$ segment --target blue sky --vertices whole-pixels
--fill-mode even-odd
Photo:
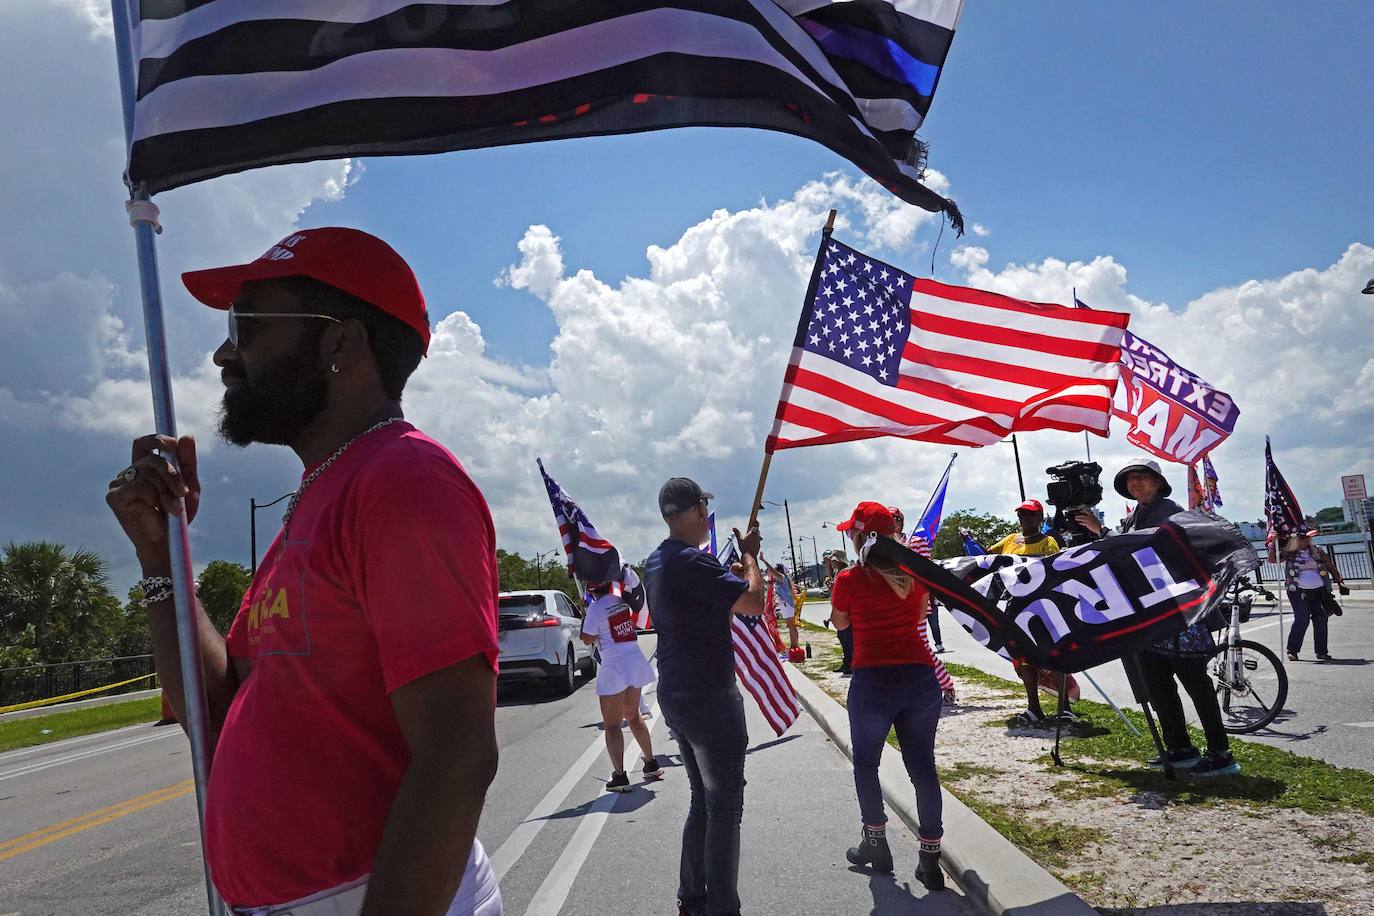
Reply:
[[[412,262],[427,294],[440,346],[413,379],[406,410],[462,458],[489,497],[503,547],[547,550],[553,526],[532,459],[536,454],[631,558],[647,554],[660,534],[651,499],[663,477],[690,473],[722,495],[723,521],[746,512],[815,242],[827,208],[840,208],[840,238],[912,271],[927,272],[939,224],[891,198],[828,150],[793,137],[758,131],[692,129],[411,158],[319,163],[233,175],[159,196],[166,232],[159,239],[181,427],[202,437],[207,498],[193,541],[197,560],[246,558],[248,497],[271,498],[293,486],[300,467],[283,449],[229,450],[208,433],[219,384],[207,357],[223,337],[222,317],[196,306],[176,282],[179,271],[252,258],[297,226],[352,224],[386,238]],[[939,279],[1064,303],[1073,285],[1091,305],[1133,312],[1132,328],[1235,396],[1242,412],[1235,436],[1215,452],[1228,511],[1248,520],[1259,516],[1263,435],[1273,433],[1280,462],[1308,512],[1337,502],[1339,474],[1374,471],[1374,299],[1357,291],[1374,272],[1374,123],[1368,99],[1372,4],[967,3],[926,128],[933,178],[962,206],[972,229],[962,241],[945,231],[934,266]],[[120,201],[121,129],[106,6],[101,0],[35,0],[0,6],[0,105],[8,114],[0,149],[0,491],[0,539],[48,538],[94,547],[112,560],[120,584],[135,577],[130,558],[100,496],[127,457],[127,438],[151,425],[132,244]],[[768,498],[790,500],[795,534],[836,541],[820,523],[842,518],[857,500],[878,497],[920,509],[949,449],[897,440],[790,451],[775,461]],[[1005,513],[1018,501],[1007,447],[961,454],[947,505]],[[1043,493],[1043,467],[1081,454],[1082,437],[1047,433],[1021,438],[1030,490]],[[1109,469],[1135,456],[1119,426],[1092,451]],[[786,540],[775,522],[765,520],[765,538]]]
[[[1374,120],[1370,111],[1369,35],[1374,34],[1374,4],[1332,2],[1304,6],[1203,4],[975,3],[966,6],[924,136],[932,143],[931,165],[951,177],[954,195],[969,218],[995,230],[997,258],[1016,262],[1113,254],[1130,265],[1132,292],[1177,306],[1217,286],[1299,269],[1328,260],[1353,239],[1367,238],[1374,210]],[[847,165],[827,150],[788,136],[752,131],[695,129],[413,158],[367,160],[368,177],[341,202],[314,207],[306,219],[372,224],[386,237],[403,238],[435,302],[460,302],[478,318],[494,347],[524,361],[544,358],[527,323],[544,321],[545,343],[555,330],[544,309],[523,294],[487,289],[527,225],[545,222],[565,239],[568,259],[613,279],[642,269],[645,244],[665,244],[718,207],[737,208],[788,195],[807,179]]]

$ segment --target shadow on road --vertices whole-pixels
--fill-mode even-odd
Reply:
[[[633,813],[651,802],[658,793],[653,789],[648,787],[648,782],[632,786],[629,792],[619,794],[614,804],[608,813],[614,815]],[[592,806],[603,796],[599,796],[578,805],[555,812],[542,819],[548,821],[582,817],[590,812]]]
[[[1097,907],[1100,916],[1324,916],[1329,912],[1322,902],[1249,902],[1217,903],[1200,902],[1130,908]]]
[[[553,692],[540,680],[498,682],[497,707],[537,705],[553,702],[572,696],[593,681],[587,680],[580,681],[572,694],[563,697]]]

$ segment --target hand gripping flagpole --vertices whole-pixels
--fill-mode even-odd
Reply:
[[[208,907],[211,916],[218,916],[224,911],[203,856],[204,840],[205,797],[209,768],[208,714],[195,624],[188,523],[184,510],[167,518],[176,628],[184,698],[185,723],[190,740]],[[154,234],[159,231],[158,210],[143,185],[130,186],[130,199],[126,206],[135,238],[156,432],[176,438],[176,427]],[[133,143],[135,77],[128,0],[112,0],[111,4],[127,147]],[[162,457],[175,464],[176,455],[164,453]]]

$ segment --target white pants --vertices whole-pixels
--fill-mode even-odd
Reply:
[[[313,894],[288,903],[264,907],[234,908],[234,912],[243,916],[359,916],[367,890],[367,877],[353,882]],[[502,916],[502,902],[499,887],[489,861],[480,842],[474,839],[472,847],[459,890],[445,916]]]

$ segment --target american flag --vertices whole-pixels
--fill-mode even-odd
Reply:
[[[928,113],[958,22],[962,0],[716,0],[712,2],[404,3],[394,0],[214,2],[203,0],[117,0],[117,38],[130,48],[135,82],[128,178],[153,193],[211,177],[266,165],[357,155],[417,154],[698,125],[764,128],[786,132],[824,144],[910,203],[947,214],[957,229],[963,226],[956,207],[922,184],[926,146],[914,136]]]
[[[776,599],[770,577],[765,583],[765,611],[763,616],[730,615],[736,677],[755,700],[768,723],[780,737],[796,719],[800,711],[799,701],[779,659],[780,639],[776,631],[776,624],[769,626],[776,609]],[[727,567],[739,560],[739,552],[732,537],[722,547],[718,560]]]
[[[731,624],[736,673],[740,682],[755,700],[768,723],[778,736],[782,735],[799,716],[800,708],[795,690],[783,669],[774,640],[774,635],[761,616],[748,616],[731,614]]]
[[[567,558],[570,575],[584,582],[615,582],[621,578],[621,560],[618,552],[612,544],[600,536],[582,509],[545,470],[541,460],[537,459],[538,464],[558,527]]]
[[[1265,457],[1266,473],[1265,496],[1265,513],[1267,525],[1266,543],[1270,562],[1276,561],[1276,542],[1307,530],[1308,526],[1297,499],[1274,462],[1269,437],[1266,435]]]
[[[996,294],[916,278],[830,238],[823,238],[766,450],[890,436],[951,444],[989,445],[1016,431],[1046,429],[1107,433],[1118,372],[1121,340],[1129,315],[1023,301]]]

